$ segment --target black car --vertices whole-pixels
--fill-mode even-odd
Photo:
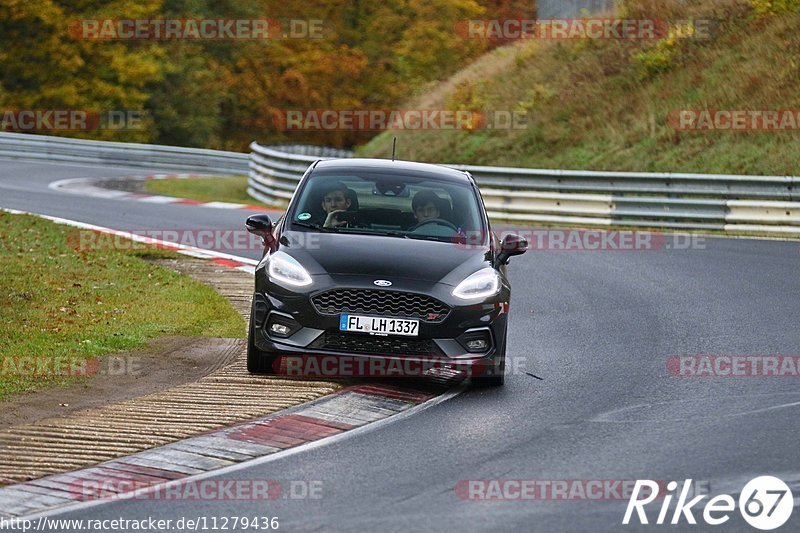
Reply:
[[[255,288],[248,340],[247,367],[253,374],[286,371],[285,359],[341,361],[350,356],[369,362],[398,362],[426,364],[432,361],[448,369],[472,369],[473,382],[496,386],[503,385],[510,289],[505,270],[510,257],[527,251],[527,241],[515,235],[507,235],[502,243],[492,232],[478,188],[469,173],[437,165],[375,159],[341,159],[314,162],[303,176],[283,217],[273,224],[266,214],[248,217],[247,230],[264,238],[264,255],[255,272]],[[342,365],[339,375],[356,368]]]

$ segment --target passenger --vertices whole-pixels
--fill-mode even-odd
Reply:
[[[352,202],[348,195],[348,189],[343,183],[336,183],[327,188],[322,200],[322,209],[326,214],[326,218],[322,227],[337,227],[348,223],[344,220],[338,220],[337,215],[350,209]]]

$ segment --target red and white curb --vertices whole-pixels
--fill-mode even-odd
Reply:
[[[29,212],[4,208],[0,208],[0,210],[12,214],[33,215],[60,224],[128,239],[136,242],[158,246],[159,248],[171,250],[184,255],[209,260],[220,265],[248,272],[253,274],[258,261],[221,252],[170,242],[135,234],[62,218]]]
[[[234,210],[265,211],[266,207],[257,205],[223,202],[208,202],[168,196],[140,193],[109,189],[96,185],[101,182],[116,181],[143,181],[173,179],[187,179],[209,177],[209,175],[195,174],[155,174],[151,175],[140,175],[121,178],[73,178],[56,181],[49,184],[50,189],[99,198],[163,204],[189,205],[208,208]]]
[[[382,384],[349,387],[319,400],[265,417],[79,470],[0,488],[0,518],[34,518],[38,515],[87,507],[118,499],[147,499],[150,493],[168,491],[177,484],[184,485],[200,481],[205,478],[246,468],[318,446],[357,432],[375,429],[385,422],[394,421],[447,400],[460,393],[463,387],[423,390],[405,389]],[[279,486],[276,494],[274,485],[265,498],[281,498]]]
[[[258,419],[68,473],[58,474],[23,483],[0,488],[0,518],[29,518],[54,512],[92,506],[110,500],[140,497],[171,485],[189,483],[274,460],[360,432],[376,429],[383,424],[398,420],[456,396],[464,389],[464,384],[453,387],[463,377],[459,372],[442,369],[419,389],[398,387],[384,384],[371,384],[352,386],[326,397]],[[181,254],[212,260],[217,264],[253,273],[258,261],[213,251],[172,243],[62,218],[10,209],[0,208],[4,212],[37,216],[64,225],[106,233],[172,249]],[[107,493],[98,498],[97,488]]]

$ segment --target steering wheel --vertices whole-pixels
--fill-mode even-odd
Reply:
[[[349,228],[370,228],[360,216],[358,212],[352,211],[346,211],[344,216],[338,219],[346,222],[342,227]]]
[[[343,210],[335,212],[335,219],[343,223],[334,227],[353,228],[367,228],[369,227],[361,218],[357,212],[353,211],[346,211]],[[332,212],[329,216],[334,215]]]
[[[412,232],[425,225],[430,224],[436,224],[448,227],[454,231],[454,232],[458,232],[458,228],[452,223],[448,221],[441,218],[432,218],[419,223],[415,225],[408,230]]]

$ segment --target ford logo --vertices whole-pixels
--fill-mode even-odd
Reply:
[[[387,280],[379,280],[381,279],[373,281],[374,285],[382,287],[387,287],[392,285],[392,282]]]

